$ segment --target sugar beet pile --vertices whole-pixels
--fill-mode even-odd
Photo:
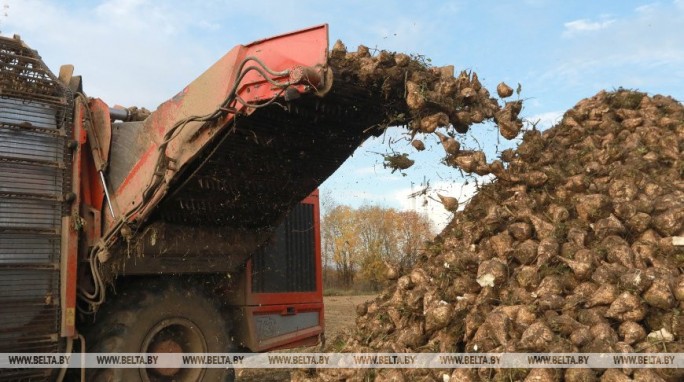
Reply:
[[[404,92],[414,132],[438,133],[447,154],[446,163],[470,173],[493,174],[497,180],[484,186],[429,247],[413,269],[402,275],[389,269],[390,286],[374,301],[357,307],[356,329],[344,336],[329,340],[329,351],[350,352],[612,352],[684,352],[684,251],[672,245],[672,236],[681,235],[684,221],[684,107],[673,98],[623,90],[597,93],[565,113],[560,123],[545,131],[527,130],[519,147],[501,152],[500,159],[488,164],[482,152],[461,151],[452,131],[464,132],[471,124],[494,118],[503,137],[514,138],[523,125],[517,117],[522,105],[517,100],[500,107],[472,74],[451,75],[438,69],[377,78],[378,67],[391,60],[395,69],[415,64],[414,60],[384,53],[373,57],[362,49],[350,54],[338,43],[332,57],[346,57],[361,79]],[[643,381],[682,380],[681,370],[557,369],[351,370],[325,369],[316,373],[296,372],[294,380],[461,381]],[[498,93],[503,98],[512,95],[511,88],[501,84]],[[414,148],[422,149],[422,141],[413,141]]]

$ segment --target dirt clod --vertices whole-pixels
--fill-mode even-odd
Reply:
[[[497,89],[497,93],[501,98],[505,98],[510,97],[513,93],[513,89],[505,83],[503,82],[502,82],[498,84]]]

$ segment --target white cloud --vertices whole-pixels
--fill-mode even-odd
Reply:
[[[101,98],[108,104],[136,105],[154,109],[162,102],[170,98],[215,61],[219,56],[212,57],[205,44],[197,44],[186,32],[193,28],[202,12],[190,6],[180,7],[176,3],[156,2],[145,0],[107,0],[95,6],[91,4],[67,7],[67,4],[43,0],[13,2],[2,33],[6,34],[19,33],[27,44],[38,51],[53,72],[57,72],[61,64],[74,63],[76,75],[83,75],[84,89],[88,95]]]
[[[359,167],[353,170],[354,175],[374,175],[378,174],[378,171],[375,166],[365,166],[363,167]]]
[[[539,7],[544,6],[548,4],[548,1],[546,0],[524,0],[524,3],[527,5],[535,7]]]
[[[384,49],[396,50],[400,47],[411,52],[418,52],[423,45],[428,41],[428,37],[434,30],[434,26],[419,19],[404,18],[390,22],[384,21],[376,25],[369,27],[369,31],[376,37],[369,39],[372,43],[374,39],[378,46]]]
[[[211,31],[215,31],[220,29],[220,24],[206,20],[199,20],[196,24],[198,27],[204,30]]]
[[[403,179],[403,177],[397,173],[392,174],[389,169],[385,169],[382,165],[377,165],[372,166],[364,166],[351,169],[348,169],[347,172],[353,174],[353,176],[363,180],[379,182],[392,182],[399,181]]]
[[[645,4],[637,7],[635,9],[636,12],[650,12],[656,10],[659,5],[660,4],[656,2],[656,3]]]
[[[553,126],[559,122],[563,115],[564,111],[550,111],[526,117],[525,119],[530,123],[536,126],[536,128],[540,130],[544,130]]]
[[[377,181],[384,182],[395,182],[403,180],[403,178],[399,176],[389,174],[391,175],[382,175],[375,178]]]
[[[571,29],[566,29],[565,35],[571,32],[572,38],[548,54],[558,65],[536,77],[547,89],[553,89],[553,93],[567,93],[575,89],[589,89],[595,91],[620,87],[637,88],[645,91],[676,95],[681,92],[681,78],[675,75],[684,64],[684,36],[681,32],[684,27],[684,7],[678,7],[672,4],[655,3],[614,20],[602,19],[595,22],[584,20],[571,25]],[[599,27],[607,21],[613,21],[604,28]],[[596,28],[592,32],[580,29]]]
[[[394,192],[391,197],[395,202],[400,205],[399,209],[406,211],[413,210],[426,215],[430,219],[435,230],[439,232],[449,223],[453,215],[449,212],[445,210],[441,204],[433,199],[437,197],[432,191],[428,195],[411,198],[410,195],[417,190],[405,189],[401,189]]]
[[[347,192],[348,198],[353,199],[355,199],[363,201],[363,202],[372,201],[382,198],[382,196],[380,195],[375,194],[371,192],[358,190],[352,190]]]
[[[96,12],[101,15],[115,16],[124,18],[132,16],[139,12],[140,8],[148,2],[144,0],[109,0],[104,2],[96,7]]]
[[[445,210],[442,204],[439,202],[438,193],[444,196],[449,196],[457,198],[459,202],[459,210],[462,210],[477,192],[477,186],[473,180],[467,183],[463,181],[450,182],[444,181],[433,183],[426,194],[411,198],[411,195],[420,190],[420,187],[410,188],[405,188],[397,190],[391,194],[391,198],[399,205],[401,210],[414,210],[424,214],[429,217],[437,231],[441,231],[453,219],[453,214]],[[477,182],[481,185],[491,180],[491,177],[483,177]]]
[[[581,32],[594,31],[605,29],[611,25],[616,21],[613,19],[609,19],[601,21],[591,21],[587,19],[580,19],[564,23],[565,30],[563,33],[564,36],[569,37]]]

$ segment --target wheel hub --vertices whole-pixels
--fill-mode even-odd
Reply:
[[[207,353],[207,344],[204,335],[192,321],[184,318],[171,318],[160,321],[147,334],[141,346],[141,352],[150,354],[173,353]],[[187,382],[200,381],[204,373],[204,369],[181,368],[181,360],[178,360],[178,364],[172,365],[167,364],[147,369],[140,369],[142,380],[148,382],[164,382],[168,381]]]
[[[150,353],[183,353],[183,350],[180,344],[175,341],[171,339],[166,339],[153,343],[150,347]],[[157,367],[152,370],[159,375],[168,377],[176,375],[180,370],[180,365],[175,367]]]

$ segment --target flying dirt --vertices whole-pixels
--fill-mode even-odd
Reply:
[[[349,52],[339,39],[331,50],[329,63],[336,74],[342,81],[362,87],[379,91],[383,100],[382,105],[385,115],[385,121],[376,127],[385,128],[396,125],[407,126],[413,138],[411,145],[421,152],[425,147],[423,142],[415,136],[419,133],[436,135],[443,146],[446,154],[445,162],[452,166],[483,175],[491,173],[493,169],[486,163],[482,152],[460,150],[460,144],[456,138],[457,133],[466,134],[474,125],[489,121],[494,121],[503,137],[510,140],[516,137],[524,125],[518,116],[522,108],[522,102],[518,100],[500,104],[480,82],[476,72],[461,71],[456,77],[453,66],[431,67],[423,57],[382,51],[372,56],[368,47],[359,46],[356,52]],[[413,163],[406,153],[385,156],[385,166],[397,170],[404,170],[412,167]],[[513,89],[502,82],[497,86],[497,94],[502,100],[513,95]]]

